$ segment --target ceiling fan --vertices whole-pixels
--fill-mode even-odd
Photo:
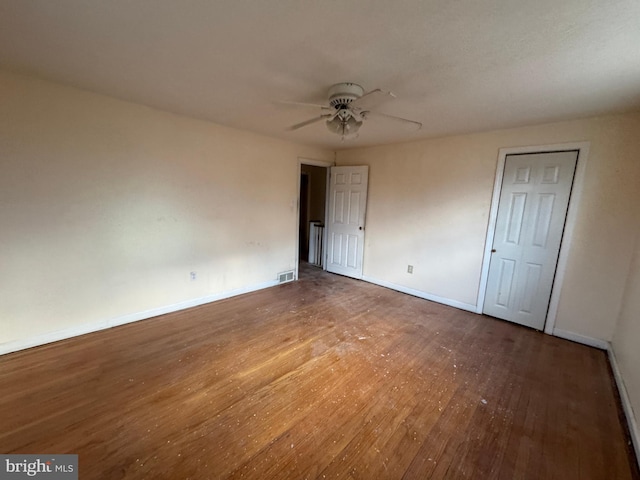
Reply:
[[[294,125],[287,129],[293,131],[315,123],[324,120],[329,131],[339,135],[344,139],[356,136],[363,123],[371,117],[377,117],[412,125],[420,129],[423,125],[419,122],[399,117],[367,110],[363,107],[363,101],[375,95],[387,95],[395,98],[394,93],[376,89],[365,93],[363,87],[354,83],[345,82],[336,84],[329,88],[328,95],[328,104],[324,105],[295,102],[280,102],[286,104],[307,107],[319,108],[325,113]]]

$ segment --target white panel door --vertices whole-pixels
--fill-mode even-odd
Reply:
[[[510,155],[506,157],[487,283],[483,313],[541,330],[543,329],[547,313],[575,170],[578,151]]]
[[[329,198],[329,208],[327,262],[327,271],[357,278],[362,278],[363,269],[364,226],[366,206],[368,179],[368,166],[349,166],[347,167],[331,167]]]

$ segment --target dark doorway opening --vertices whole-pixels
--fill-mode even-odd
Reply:
[[[322,268],[324,264],[324,228],[326,200],[327,176],[328,172],[327,167],[304,164],[301,165],[299,211],[299,262]]]

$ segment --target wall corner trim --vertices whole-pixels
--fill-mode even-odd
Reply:
[[[243,294],[275,286],[279,284],[277,280],[266,282],[193,299],[148,310],[125,315],[115,318],[98,321],[48,333],[25,339],[0,344],[0,355],[3,355],[63,340],[119,326],[194,307]]]
[[[632,443],[638,465],[640,468],[640,432],[637,421],[626,387],[612,346],[610,342],[589,337],[558,329],[554,329],[553,336],[554,336],[589,346],[601,349],[606,351],[613,374],[615,383],[618,390],[629,433]]]
[[[627,422],[628,429],[635,452],[637,462],[640,468],[640,432],[634,412],[627,390],[617,362],[615,354],[611,344],[610,343],[607,351],[611,367],[618,390],[624,412]]]

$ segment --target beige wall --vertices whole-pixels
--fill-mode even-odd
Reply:
[[[0,261],[0,347],[52,332],[95,325],[137,313],[208,296],[264,285],[275,281],[279,272],[296,268],[298,156],[331,161],[334,154],[155,110],[23,76],[0,72]],[[197,271],[197,281],[190,281],[189,272]]]
[[[595,118],[469,135],[447,137],[402,144],[342,151],[337,153],[337,164],[342,165],[370,165],[369,191],[365,245],[364,274],[368,277],[468,305],[476,306],[484,246],[499,148],[590,141],[582,194],[558,309],[556,328],[584,336],[606,341],[611,340],[619,312],[633,248],[634,234],[633,217],[639,206],[637,177],[640,166],[640,114],[630,114]],[[408,263],[414,265],[414,274],[406,273]]]
[[[640,214],[638,214],[636,227],[638,231],[634,257],[631,263],[631,267],[623,299],[621,312],[612,344],[616,359],[635,415],[636,421],[640,419]],[[640,440],[640,431],[636,430],[637,439]],[[635,201],[640,205],[640,198]],[[640,195],[640,186],[638,192],[638,198]],[[635,446],[640,449],[640,444]],[[638,180],[640,185],[640,177]]]

